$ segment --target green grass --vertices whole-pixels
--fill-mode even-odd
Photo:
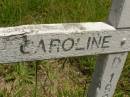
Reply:
[[[95,21],[99,21],[106,20],[106,18],[108,14],[108,9],[110,5],[110,0],[0,0],[0,26],[11,26],[24,24],[41,23],[51,23],[70,22],[80,22]]]
[[[28,62],[16,63],[11,65],[9,64],[1,64],[0,67],[0,97],[56,97],[83,97],[86,91],[88,87],[91,80],[91,77],[94,70],[95,61],[95,57],[91,56],[87,57],[82,57],[62,59],[50,60],[46,60],[39,62]],[[77,22],[81,22],[106,21],[108,16],[109,8],[110,8],[111,0],[0,0],[0,25],[1,27],[6,26],[12,26],[28,24],[58,23]],[[118,84],[116,92],[114,97],[130,97],[130,75],[129,77],[130,71],[130,56],[129,56]],[[37,82],[36,80],[37,77]]]

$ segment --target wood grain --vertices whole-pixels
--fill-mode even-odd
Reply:
[[[111,53],[119,52],[128,51],[130,50],[130,38],[129,40],[130,35],[129,30],[117,31],[111,26],[104,23],[98,22],[96,23],[85,23],[65,24],[59,24],[33,25],[29,25],[14,27],[4,28],[0,28],[0,63],[6,63],[24,61],[39,60],[55,58],[67,57],[76,56],[93,55]]]

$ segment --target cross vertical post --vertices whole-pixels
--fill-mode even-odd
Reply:
[[[116,86],[124,66],[128,53],[129,52],[123,52],[119,53],[109,54],[104,55],[100,55],[97,57],[97,61],[95,70],[93,76],[92,82],[89,88],[88,93],[88,97],[112,97],[116,88]],[[116,28],[116,30],[121,29],[123,29],[130,28],[130,12],[129,14],[130,8],[130,0],[113,0],[112,3],[112,5],[108,21],[108,23]],[[125,42],[127,39],[124,37],[122,40],[122,42],[126,43]]]

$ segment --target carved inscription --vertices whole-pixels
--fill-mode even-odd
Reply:
[[[45,53],[46,51],[44,40],[40,40],[38,48],[42,48],[42,49]]]
[[[113,71],[110,75],[110,79],[106,85],[105,87],[104,94],[102,97],[110,97],[111,90],[112,86],[112,83],[114,80],[115,73]],[[116,66],[119,66],[117,65],[121,63],[121,58],[119,57],[115,57],[113,60],[111,69],[116,68]]]
[[[23,41],[23,43],[20,47],[20,49],[21,53],[25,54],[29,54],[30,52],[31,51],[27,51],[26,48],[28,48],[28,47],[31,43],[31,41],[27,39],[27,36],[26,35],[22,37]]]
[[[39,39],[37,43],[35,43],[35,48],[37,48],[33,50],[37,50],[40,49],[45,53],[51,53],[55,52],[59,53],[60,52],[67,52],[72,50],[79,51],[85,51],[94,49],[103,48],[103,49],[105,48],[109,48],[110,46],[110,44],[109,43],[112,36],[100,36],[96,37],[92,36],[93,37],[87,37],[86,39],[82,39],[82,37],[75,38],[71,38],[71,37],[63,39],[57,38],[50,39],[46,40],[43,39]],[[33,46],[32,44],[34,43],[33,40],[29,40],[27,36],[24,36],[22,40],[23,40],[23,42],[20,46],[20,52],[23,54],[28,54],[32,53],[32,51],[27,50],[28,47],[28,49],[32,46]],[[33,52],[37,52],[38,51],[33,51]]]
[[[70,38],[66,39],[63,41],[62,47],[63,51],[67,51],[71,50],[74,46],[74,39]],[[70,45],[68,46],[65,45],[69,42]]]
[[[56,48],[58,53],[60,49],[60,45],[61,41],[58,39],[52,39],[50,42],[50,46],[49,50],[50,54],[54,48]]]

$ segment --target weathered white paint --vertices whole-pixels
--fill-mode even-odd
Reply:
[[[98,56],[97,64],[96,65],[96,69],[94,73],[92,82],[89,89],[88,96],[89,97],[112,97],[116,88],[117,83],[119,79],[121,73],[127,57],[128,53],[126,52],[120,53],[116,53],[115,51],[115,54],[111,54],[103,55]],[[130,28],[130,12],[129,14],[130,8],[130,0],[113,0],[113,2],[108,22],[114,26],[116,28],[124,29],[125,28]],[[124,45],[127,41],[129,38],[124,37],[123,39],[122,37],[121,45]],[[118,36],[115,41],[119,41],[117,40],[120,39],[120,34],[118,33],[117,32]],[[120,33],[125,34],[125,32],[123,31]],[[127,48],[129,48],[128,46]]]
[[[110,14],[109,19],[109,23],[116,27],[117,28],[130,28],[130,0],[112,0],[112,5]]]
[[[73,32],[73,33],[84,31],[98,31],[115,30],[115,28],[105,23],[101,22],[88,22],[86,23],[69,23],[53,24],[44,24],[30,25],[26,25],[11,27],[5,27],[7,28],[3,27],[3,29],[1,26],[0,31],[0,36],[8,36],[12,35],[25,34],[25,33],[28,34],[45,34],[45,33],[49,34],[52,33],[50,34],[55,33],[64,33],[68,34]]]
[[[43,25],[23,26],[17,27],[1,28],[0,31],[0,63],[18,62],[21,61],[41,60],[45,59],[56,58],[67,57],[76,56],[91,55],[117,52],[128,51],[130,50],[130,35],[129,31],[115,31],[115,29],[111,26],[104,23],[79,23],[77,24],[61,24],[51,25],[53,24]],[[123,42],[125,37],[127,42],[123,43],[122,44],[122,40]]]
[[[96,69],[94,73],[92,82],[91,86],[89,90],[88,97],[113,97],[113,96],[116,86],[117,83],[121,73],[124,65],[123,65],[125,62],[127,57],[127,53],[118,53],[120,54],[116,54],[102,55],[98,56],[97,59]]]

